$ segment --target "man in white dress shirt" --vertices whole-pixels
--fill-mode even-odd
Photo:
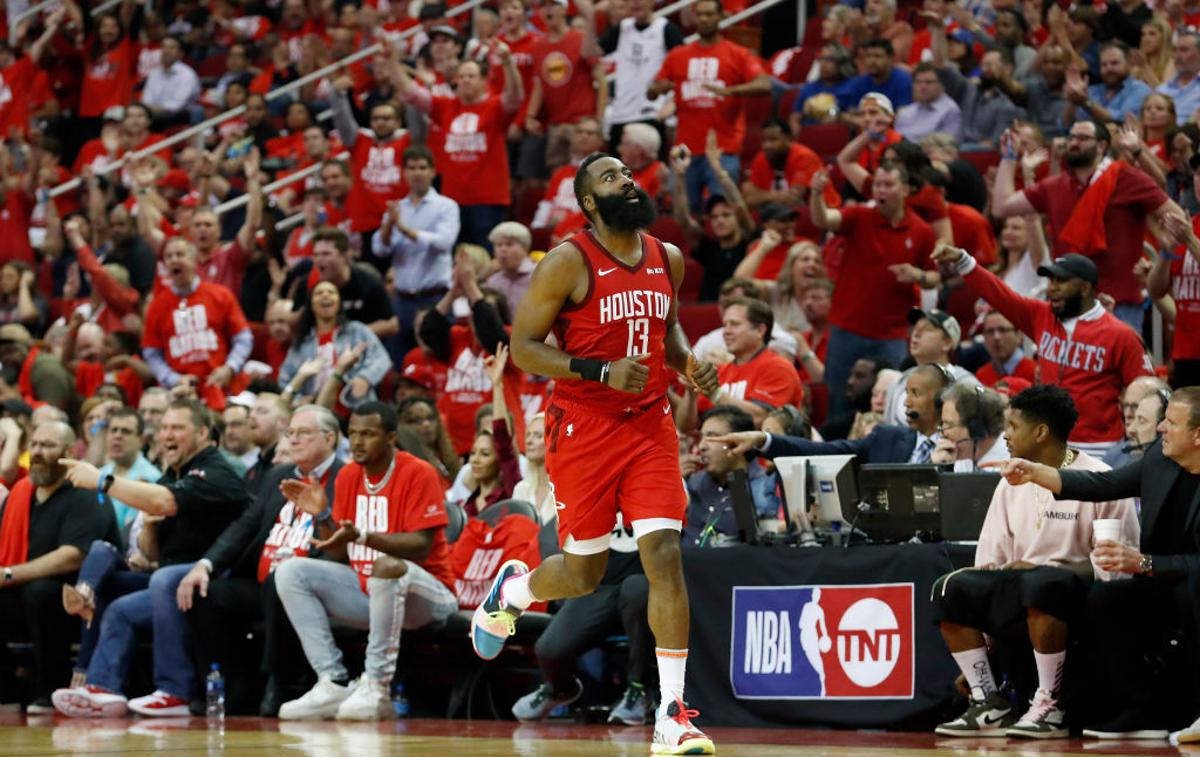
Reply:
[[[152,112],[156,126],[186,123],[192,120],[191,106],[195,105],[201,91],[198,75],[191,67],[182,62],[183,52],[182,44],[178,38],[169,36],[163,39],[161,50],[161,67],[148,75],[142,94],[142,101]]]

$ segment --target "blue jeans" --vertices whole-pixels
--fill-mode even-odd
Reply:
[[[717,195],[724,195],[724,191],[721,187],[716,175],[711,169],[704,155],[694,155],[685,174],[685,180],[690,210],[694,214],[699,214],[703,211],[704,188],[707,187],[710,194]],[[740,176],[740,157],[732,154],[722,154],[720,161],[722,167],[737,184]]]
[[[148,588],[128,594],[118,599],[110,605],[101,625],[99,641],[87,671],[87,683],[114,692],[122,691],[135,649],[137,632],[153,632],[154,681],[157,689],[184,699],[189,699],[196,693],[198,678],[186,650],[188,627],[185,617],[176,605],[176,589],[194,563],[163,567],[151,574]]]
[[[458,243],[467,243],[479,245],[487,249],[490,255],[492,248],[488,236],[493,229],[507,218],[508,205],[461,205],[460,210],[460,217],[461,225]]]
[[[147,587],[150,581],[150,574],[130,571],[119,548],[109,543],[97,540],[93,542],[80,568],[77,583],[85,583],[92,587],[96,606],[91,628],[81,622],[82,629],[76,669],[86,671],[96,648],[105,611],[114,600]]]
[[[873,357],[887,361],[892,368],[897,368],[908,352],[906,339],[877,339],[865,337],[831,325],[829,333],[825,367],[825,383],[829,388],[829,417],[835,418],[850,414],[852,409],[849,405],[846,390],[846,383],[854,363],[860,358]]]

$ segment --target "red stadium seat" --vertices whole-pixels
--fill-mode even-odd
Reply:
[[[269,330],[267,324],[263,322],[248,322],[253,336],[253,347],[250,359],[257,360],[265,363],[268,359],[267,354],[267,344],[269,337]]]
[[[532,245],[530,250],[539,251],[549,251],[552,239],[552,229],[545,227],[531,228]]]
[[[799,90],[786,90],[780,99],[776,113],[777,117],[786,122],[789,118],[797,98],[799,94]]]
[[[205,58],[197,65],[194,68],[199,78],[204,79],[218,79],[226,73],[226,55],[213,55]]]
[[[704,267],[693,258],[685,255],[685,270],[684,279],[680,286],[679,295],[681,303],[693,302],[698,299],[700,288],[704,273]]]
[[[960,152],[960,158],[970,163],[979,171],[981,175],[986,175],[987,171],[993,166],[997,166],[1000,161],[1000,153],[993,151],[985,152]]]
[[[676,245],[687,256],[690,249],[687,236],[672,215],[660,215],[649,229],[648,233],[662,240]]]
[[[834,158],[849,141],[850,137],[849,126],[839,123],[831,123],[829,124],[819,124],[803,127],[797,137],[797,141],[813,150],[824,160],[828,161]]]
[[[721,319],[719,307],[716,303],[684,303],[679,306],[678,320],[689,340],[693,342],[705,334],[721,326]]]

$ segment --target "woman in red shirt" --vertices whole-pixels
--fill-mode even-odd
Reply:
[[[492,385],[492,428],[481,430],[476,437],[469,456],[470,480],[473,484],[473,491],[462,504],[468,516],[474,516],[495,503],[512,498],[514,489],[521,479],[520,470],[510,427],[504,389],[504,371],[509,349],[500,342],[494,356],[489,356],[485,362]]]
[[[136,67],[137,59],[135,44],[127,30],[128,21],[132,13],[133,3],[125,3],[130,9],[128,13],[122,8],[121,19],[114,15],[106,15],[99,18],[94,35],[82,43],[85,58],[83,83],[78,114],[81,118],[94,120],[95,132],[99,130],[99,119],[107,108],[128,104],[133,98],[133,91],[136,81]]]

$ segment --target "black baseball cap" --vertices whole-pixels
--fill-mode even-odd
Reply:
[[[1071,253],[1054,259],[1052,263],[1039,266],[1036,273],[1040,276],[1062,279],[1080,278],[1090,283],[1095,287],[1098,283],[1098,271],[1093,261],[1084,255]]]
[[[772,202],[764,205],[760,210],[760,219],[764,222],[768,221],[792,219],[798,215],[798,211],[794,208],[782,203]]]
[[[914,307],[908,313],[907,320],[910,325],[914,325],[921,320],[928,320],[931,324],[940,329],[957,345],[962,339],[962,328],[955,317],[939,309],[924,310]]]

